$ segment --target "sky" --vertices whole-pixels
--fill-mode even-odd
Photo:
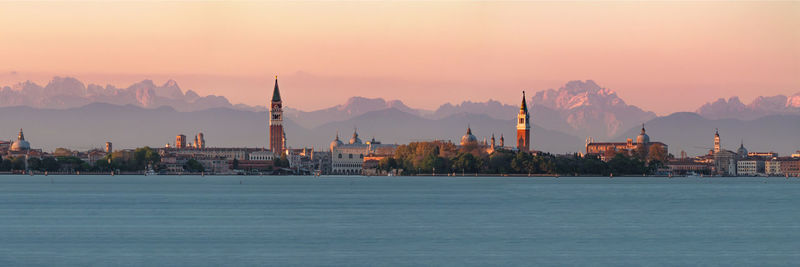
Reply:
[[[800,92],[800,2],[406,2],[400,1],[348,2],[1,2],[0,12],[0,86],[27,80],[45,83],[54,76],[73,76],[87,83],[112,84],[122,88],[146,78],[161,83],[174,78],[184,90],[190,89],[202,94],[224,95],[234,103],[263,105],[270,97],[274,74],[279,76],[285,105],[307,111],[342,103],[351,96],[378,97],[401,100],[411,107],[433,109],[446,102],[497,100],[516,105],[523,89],[532,92],[563,86],[567,81],[591,79],[615,91],[630,104],[664,115],[679,111],[692,111],[704,103],[723,97],[740,96],[745,103],[760,95],[792,94]]]

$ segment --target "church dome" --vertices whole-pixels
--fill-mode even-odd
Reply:
[[[472,134],[471,129],[472,128],[468,127],[467,132],[461,139],[461,140],[460,144],[463,146],[468,144],[471,143],[477,143],[478,141],[477,137]]]
[[[639,136],[637,136],[637,144],[646,144],[650,142],[650,138],[649,137],[646,133],[644,126],[643,125],[641,132]]]
[[[332,152],[333,148],[343,145],[339,138],[338,131],[335,140],[330,143],[330,146]]]
[[[740,146],[740,147],[737,152],[738,156],[743,157],[747,157],[748,153],[748,151],[743,145],[743,141]]]
[[[20,132],[18,136],[18,140],[14,142],[11,146],[10,150],[15,151],[23,151],[30,150],[30,143],[24,139],[24,135],[22,129],[20,129]]]
[[[351,138],[349,142],[351,144],[362,144],[362,142],[358,135],[357,131],[354,130],[353,136]]]

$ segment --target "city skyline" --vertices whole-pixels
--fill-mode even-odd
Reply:
[[[96,2],[92,3],[2,3],[1,23],[19,26],[0,29],[7,41],[0,45],[0,79],[5,86],[29,79],[43,84],[54,76],[74,76],[88,83],[123,86],[149,78],[161,83],[171,78],[202,95],[226,95],[234,104],[263,105],[275,73],[285,78],[285,86],[296,89],[284,94],[287,99],[305,99],[293,106],[302,110],[314,110],[345,101],[350,96],[378,97],[402,100],[414,108],[435,109],[439,104],[494,99],[510,104],[518,102],[512,95],[524,89],[531,93],[561,86],[566,81],[591,79],[613,90],[630,103],[663,116],[678,111],[692,111],[704,103],[737,95],[746,103],[760,95],[795,94],[800,88],[798,31],[797,2],[742,3],[634,3],[630,2],[514,3],[402,3],[394,2],[372,3],[162,3],[154,2],[117,4]],[[34,17],[35,23],[16,23]],[[413,22],[404,19],[413,16],[419,18]],[[48,45],[54,39],[62,45]]]

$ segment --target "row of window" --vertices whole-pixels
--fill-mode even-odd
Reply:
[[[351,160],[353,158],[353,154],[348,154],[348,156]],[[339,153],[338,156],[338,158],[343,158],[343,154]],[[364,157],[364,155],[363,154],[359,154],[359,158],[363,159]]]

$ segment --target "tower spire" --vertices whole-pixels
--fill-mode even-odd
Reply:
[[[522,91],[523,94],[522,99],[521,105],[519,110],[527,112],[528,109],[527,108],[525,93],[525,91]]]
[[[273,94],[272,101],[274,102],[281,101],[281,99],[279,90],[278,79],[276,74],[275,78],[275,82]]]

